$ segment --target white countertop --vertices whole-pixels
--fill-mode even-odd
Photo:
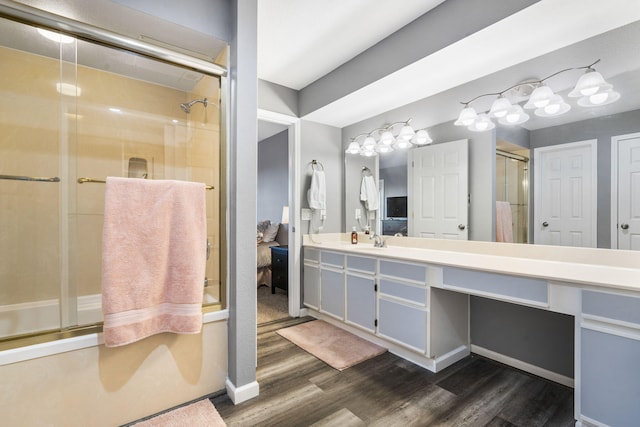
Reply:
[[[514,275],[542,278],[552,281],[635,291],[640,291],[640,252],[606,249],[561,247],[557,246],[534,245],[399,237],[385,237],[387,248],[375,248],[371,240],[364,234],[359,234],[359,243],[354,245],[350,243],[350,233],[335,233],[333,234],[315,234],[311,237],[306,234],[303,241],[304,246],[325,250],[333,250],[355,255],[363,255],[456,267]]]

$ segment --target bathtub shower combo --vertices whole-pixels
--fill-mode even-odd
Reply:
[[[101,241],[104,204],[104,182],[107,175],[145,179],[175,179],[207,183],[207,269],[203,281],[204,303],[216,308],[224,308],[220,284],[220,103],[220,77],[100,44],[41,30],[33,26],[0,17],[0,61],[3,65],[0,87],[2,107],[0,117],[0,302],[0,340],[47,331],[60,331],[101,323]]]

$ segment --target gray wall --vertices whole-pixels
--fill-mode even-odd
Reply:
[[[228,381],[236,388],[254,385],[256,380],[257,350],[256,338],[257,328],[256,310],[257,298],[255,286],[256,269],[255,228],[256,220],[257,130],[257,0],[232,0],[233,36],[230,45],[230,101],[227,160],[228,164],[227,205],[228,267],[229,315]]]
[[[395,166],[383,168],[380,168],[380,179],[384,181],[385,197],[407,196],[407,165]]]
[[[597,248],[611,248],[611,213],[610,209],[611,199],[611,137],[640,131],[640,109],[629,112],[623,113],[537,130],[530,132],[531,164],[530,170],[531,174],[531,194],[535,191],[533,187],[534,181],[534,168],[533,149],[553,145],[593,139],[597,139]]]
[[[327,216],[322,233],[334,233],[343,231],[343,195],[342,191],[343,173],[343,151],[341,147],[341,129],[305,120],[301,120],[300,131],[301,135],[300,166],[301,191],[300,196],[301,208],[308,208],[307,191],[310,187],[312,170],[311,161],[316,160],[323,165],[326,177],[327,199]],[[301,221],[302,234],[307,234],[309,230],[309,221]],[[319,219],[315,215],[311,222],[315,231],[320,224]]]
[[[270,82],[263,80],[258,80],[258,108],[265,110],[275,112],[291,116],[298,117],[298,91]]]
[[[288,131],[284,131],[270,137],[258,143],[258,148],[257,161],[258,165],[257,188],[257,221],[268,219],[275,223],[279,223],[281,220],[283,206],[288,206],[288,200],[289,172],[288,167]]]
[[[470,309],[471,343],[490,350],[571,378],[574,378],[574,317],[566,315],[514,304],[477,297],[470,297]]]
[[[457,41],[537,2],[539,0],[514,0],[508,1],[496,0],[471,1],[467,0],[447,0],[438,6],[331,72],[300,91],[300,112],[303,116],[431,54]]]

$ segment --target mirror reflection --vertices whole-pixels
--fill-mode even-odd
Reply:
[[[348,127],[343,131],[345,151],[353,141],[362,145],[369,135],[379,143],[384,128],[395,122],[409,121],[414,131],[425,130],[433,142],[369,156],[345,152],[345,229],[369,227],[382,234],[515,242],[639,250],[640,232],[630,232],[635,221],[632,206],[640,204],[640,189],[634,187],[633,175],[638,172],[628,159],[640,151],[640,57],[637,53],[637,43],[640,38],[640,23],[635,22],[484,77]],[[444,158],[444,164],[454,156],[442,148],[463,140],[467,141],[467,205],[453,204],[458,190],[446,168],[438,175],[416,174],[416,160]],[[367,211],[360,195],[363,167],[371,168],[377,178],[380,197],[378,210],[368,213],[367,221],[358,221],[358,210]],[[578,86],[583,92],[575,96],[576,84],[595,70],[602,78],[599,97],[590,92],[599,82]],[[431,215],[438,223],[451,222],[451,227],[440,231],[418,224]],[[474,130],[461,124],[466,107],[473,107],[476,118]],[[549,88],[546,110],[534,92],[541,87]],[[498,99],[508,100],[504,116],[496,116]],[[456,210],[467,211],[467,219],[452,218]],[[392,128],[393,136],[399,136],[400,126]],[[406,201],[406,217],[402,216]],[[364,132],[365,137],[353,138]]]

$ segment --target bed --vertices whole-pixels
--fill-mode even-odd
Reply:
[[[257,287],[264,286],[271,287],[271,246],[287,245],[287,232],[286,227],[278,223],[273,223],[268,219],[257,224],[257,233],[256,237],[257,243]]]

